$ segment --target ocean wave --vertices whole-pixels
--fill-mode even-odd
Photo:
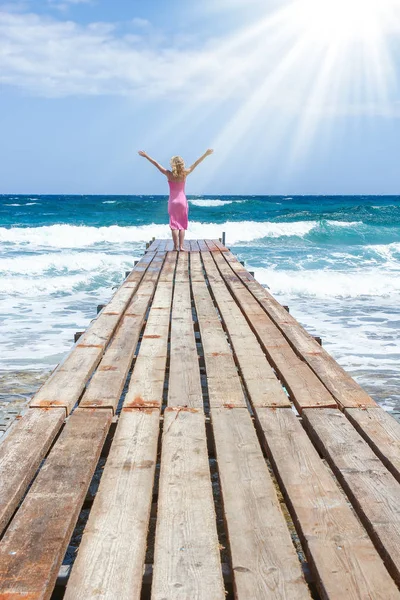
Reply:
[[[69,274],[64,276],[52,277],[40,277],[36,276],[31,280],[24,277],[9,277],[11,278],[2,277],[2,282],[1,289],[2,293],[11,296],[21,296],[24,298],[34,298],[38,295],[44,295],[66,293],[70,295],[79,289],[87,291],[90,286],[90,281],[93,277],[90,273],[74,274]]]
[[[219,207],[232,204],[240,204],[247,201],[243,200],[229,200],[207,199],[189,199],[190,204],[200,207]]]
[[[112,201],[104,201],[101,203],[106,204],[113,204],[117,202],[118,201],[114,200]]]
[[[109,254],[93,252],[55,253],[50,252],[45,254],[25,255],[21,255],[14,257],[0,257],[0,276],[3,282],[5,277],[25,275],[30,276],[44,275],[57,277],[58,275],[74,272],[95,272],[99,273],[111,269],[118,270],[122,273],[123,269],[133,267],[133,263],[139,256],[124,254]]]
[[[163,239],[170,238],[171,233],[168,224],[152,224],[137,226],[124,226],[114,225],[106,227],[81,226],[62,224],[39,227],[22,227],[0,228],[0,242],[39,248],[45,247],[62,248],[83,248],[93,246],[97,244],[112,244],[119,245],[129,243],[143,243],[154,237]],[[310,240],[318,241],[321,236],[326,236],[327,231],[334,238],[334,231],[336,227],[342,231],[348,228],[353,235],[361,222],[331,221],[299,221],[283,222],[229,221],[222,223],[206,223],[191,221],[187,233],[187,238],[202,239],[218,239],[225,230],[228,244],[248,243],[270,238],[291,237],[305,238],[308,234],[312,234]]]
[[[291,270],[283,271],[265,268],[255,268],[255,277],[260,283],[268,285],[272,293],[288,296],[319,298],[323,299],[334,298],[359,298],[374,297],[387,298],[400,295],[400,282],[399,271],[384,271],[380,268],[370,269],[364,269],[357,271],[313,270]]]
[[[200,207],[218,207],[226,205],[233,204],[233,201],[210,200],[189,200],[190,204]]]
[[[65,225],[60,225],[20,228],[22,227],[0,228],[0,242],[11,243],[19,245],[28,245],[37,247],[72,248],[81,248],[103,243],[112,243],[119,244],[137,242],[146,242],[153,237],[160,238],[169,238],[171,233],[168,225],[153,224],[138,226],[129,226],[123,227],[116,225],[105,227],[96,227]],[[296,236],[302,237],[319,224],[315,222],[306,222],[282,223],[243,221],[241,222],[227,222],[220,224],[212,223],[190,222],[187,237],[198,239],[206,238],[211,239],[220,238],[222,231],[226,231],[228,243],[247,242],[267,237]]]
[[[12,203],[10,204],[5,204],[5,206],[16,207],[22,206],[21,204],[17,203]]]

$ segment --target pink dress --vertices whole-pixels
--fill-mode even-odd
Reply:
[[[170,228],[173,230],[187,230],[188,226],[188,202],[185,193],[185,181],[175,181],[169,180],[170,194],[168,204],[168,211],[170,218]]]

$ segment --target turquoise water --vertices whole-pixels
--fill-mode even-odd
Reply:
[[[282,303],[290,305],[291,311],[309,330],[323,337],[325,346],[346,369],[387,409],[400,407],[400,377],[398,367],[400,355],[400,197],[252,197],[210,196],[206,197],[190,197],[190,224],[188,238],[218,238],[224,230],[228,245]],[[145,244],[151,237],[169,237],[167,196],[4,196],[0,197],[0,327],[1,343],[0,369],[12,371],[49,369],[58,363],[71,346],[74,332],[85,328],[94,316],[96,305],[110,298],[112,287],[121,283],[123,274],[143,252]]]

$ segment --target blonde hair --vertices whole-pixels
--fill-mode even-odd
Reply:
[[[171,168],[173,177],[176,179],[182,179],[186,177],[186,174],[185,163],[182,157],[180,156],[173,156],[170,161]]]

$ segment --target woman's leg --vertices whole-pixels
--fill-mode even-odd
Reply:
[[[172,232],[172,237],[174,244],[174,250],[178,251],[179,249],[179,230],[171,230]]]
[[[183,230],[179,230],[179,244],[180,250],[184,251],[184,247],[183,247],[185,235],[185,230],[181,229]]]

